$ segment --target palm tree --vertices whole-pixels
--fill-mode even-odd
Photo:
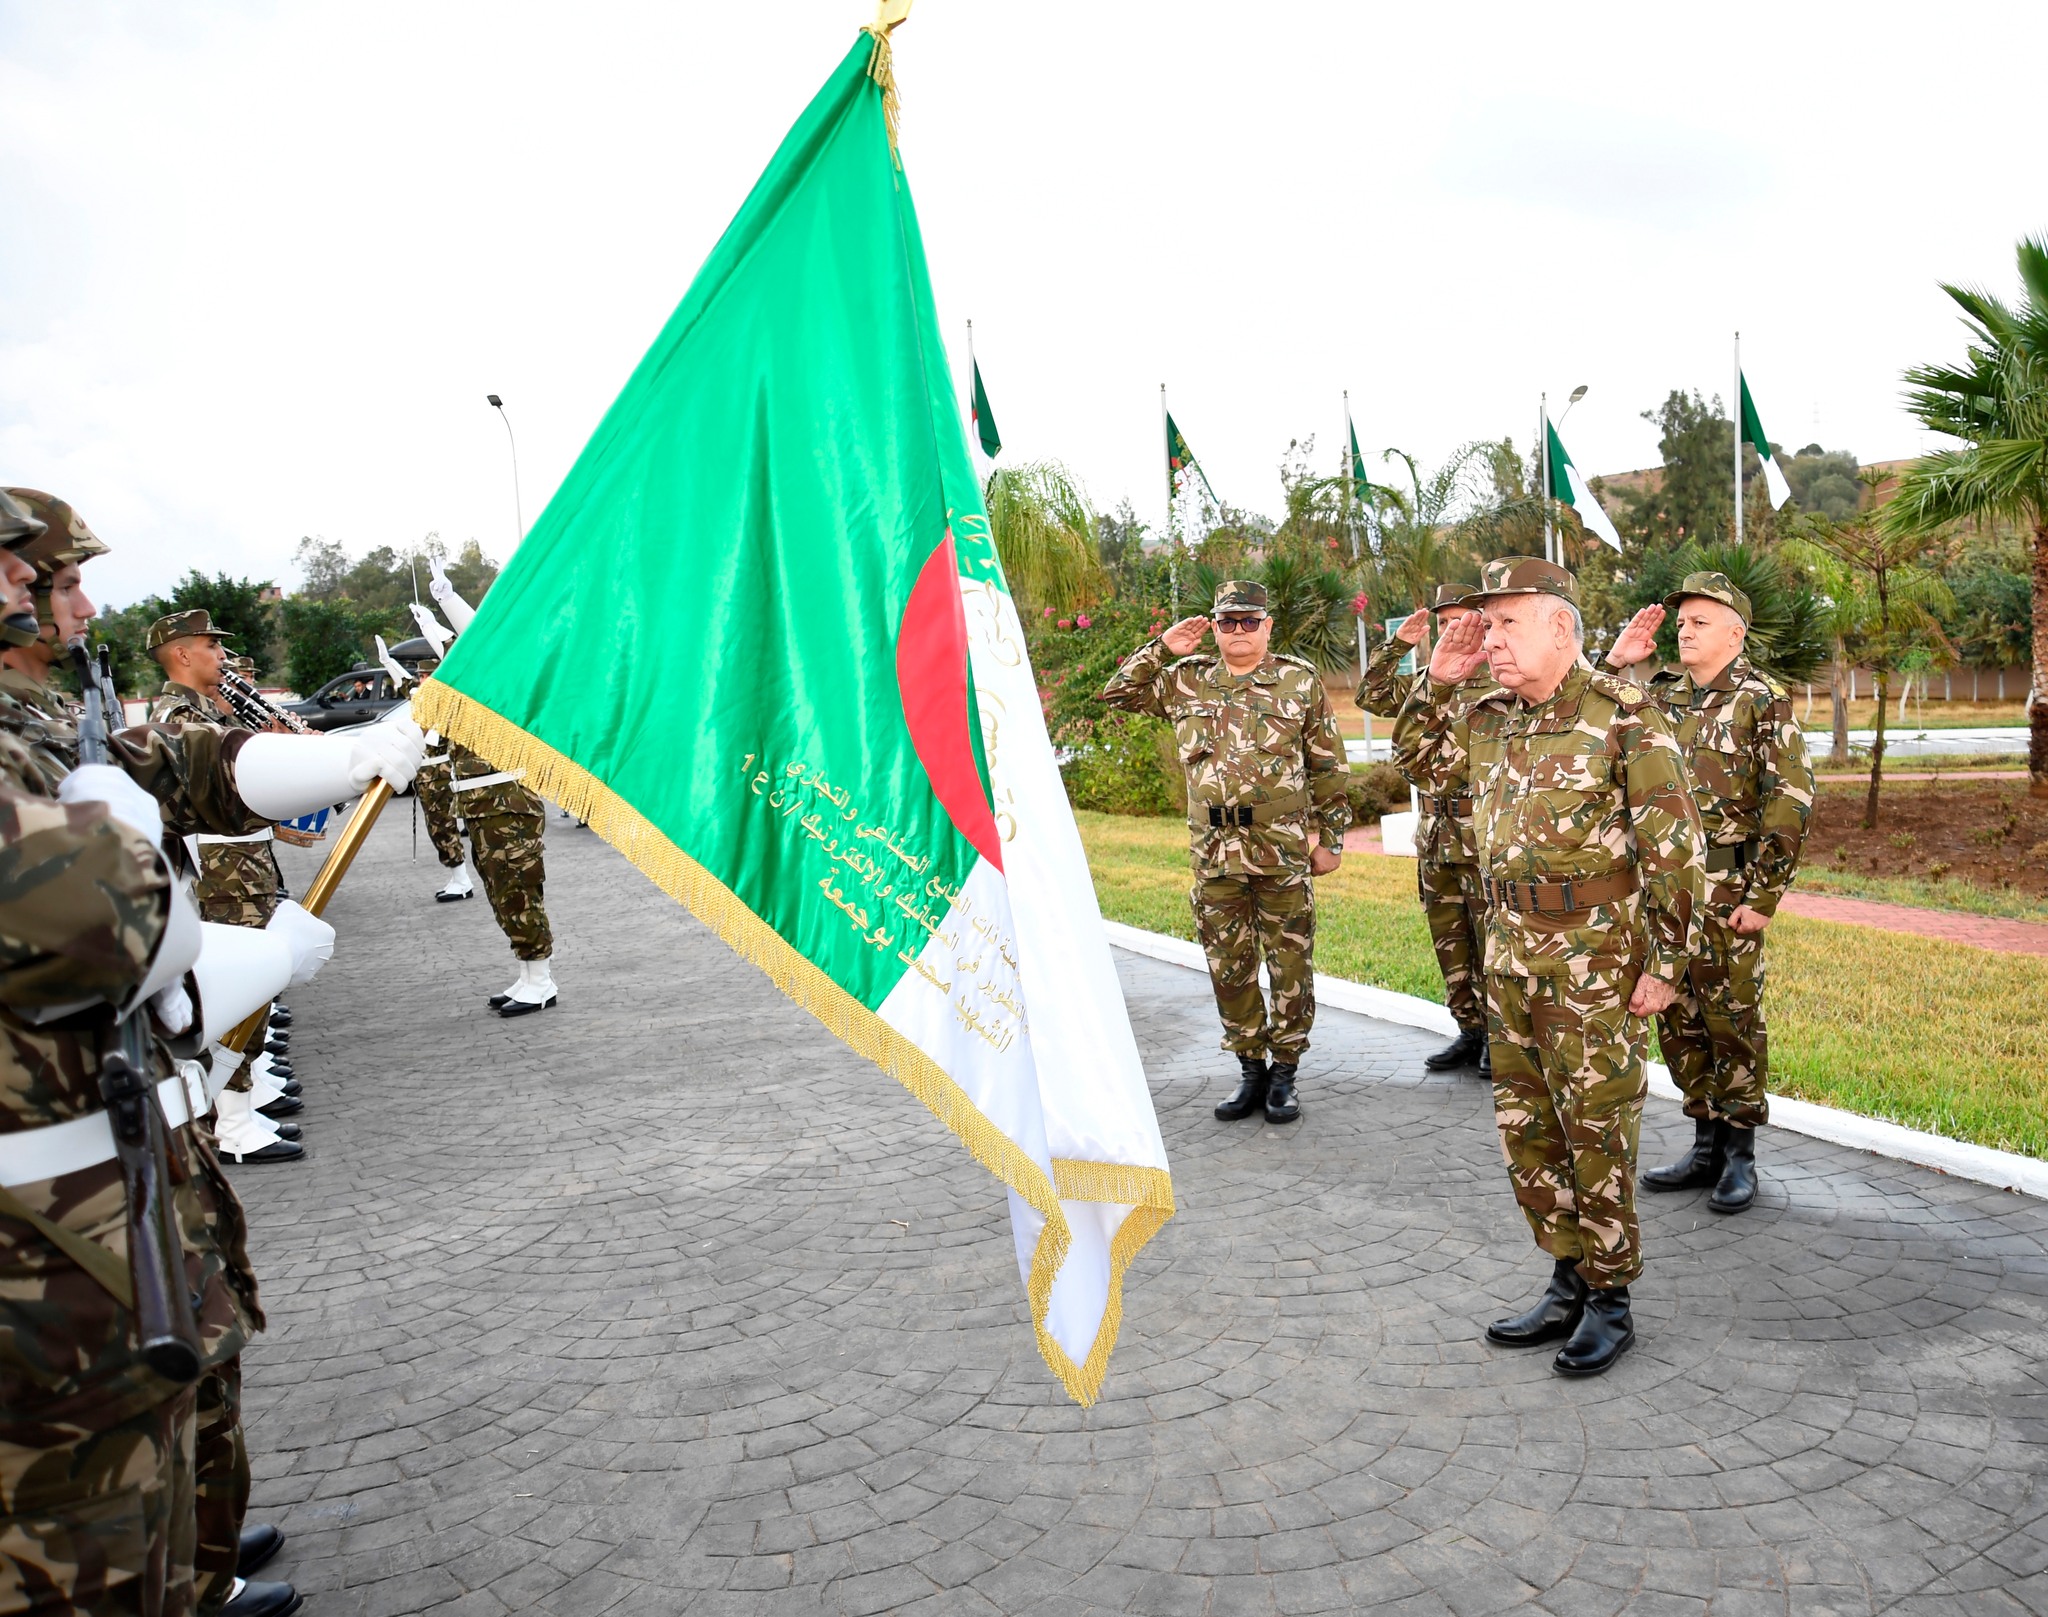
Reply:
[[[1688,542],[1678,553],[1673,568],[1682,577],[1696,571],[1720,571],[1750,599],[1752,614],[1744,650],[1753,665],[1787,686],[1811,680],[1831,648],[1827,624],[1828,606],[1809,585],[1788,579],[1776,556],[1756,545]]]
[[[2014,305],[1986,291],[1944,283],[1942,288],[1961,309],[1970,340],[1961,363],[1918,366],[1905,372],[1907,405],[1925,426],[1964,445],[1925,456],[1906,472],[1885,514],[1884,525],[1891,534],[1928,533],[1961,521],[2022,523],[2032,534],[2032,682],[2028,701],[2030,794],[2048,798],[2048,239],[2033,236],[2018,243],[2017,260],[2023,295]]]
[[[1094,517],[1086,496],[1068,471],[1056,461],[1040,461],[994,471],[986,485],[985,496],[992,533],[1010,587],[1021,607],[1051,607],[1058,613],[1093,606],[1108,587],[1094,538]]]

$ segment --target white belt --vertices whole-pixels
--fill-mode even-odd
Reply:
[[[198,846],[233,844],[249,844],[273,841],[274,832],[272,827],[267,826],[258,832],[237,836],[206,834],[194,834],[191,840]]]
[[[525,771],[521,769],[496,773],[484,776],[463,779],[459,778],[452,782],[453,790],[457,793],[495,785],[517,782],[523,778]]]
[[[419,767],[424,768],[447,763],[450,757],[447,753],[436,755],[431,755],[423,758]]]
[[[103,1110],[51,1125],[0,1135],[0,1185],[11,1187],[36,1183],[112,1161],[117,1151],[109,1117]],[[178,1071],[158,1082],[157,1099],[172,1130],[191,1122],[193,1114],[185,1067],[192,1064],[180,1063]]]

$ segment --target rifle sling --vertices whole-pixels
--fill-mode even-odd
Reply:
[[[126,1264],[105,1247],[33,1210],[4,1186],[0,1186],[0,1213],[31,1225],[124,1307],[132,1312],[135,1307],[133,1284]]]

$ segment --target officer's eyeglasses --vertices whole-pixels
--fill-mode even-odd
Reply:
[[[1223,616],[1215,620],[1217,628],[1226,633],[1245,634],[1256,633],[1265,619],[1261,616],[1246,617],[1234,616]]]

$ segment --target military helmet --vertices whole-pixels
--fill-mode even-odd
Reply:
[[[1244,580],[1233,580],[1224,583],[1219,587],[1214,598],[1210,615],[1214,617],[1226,615],[1248,616],[1254,614],[1261,616],[1269,615],[1269,599],[1266,587],[1254,581]]]
[[[109,548],[90,528],[68,502],[35,489],[16,487],[5,491],[31,518],[44,524],[44,531],[33,543],[33,552],[21,543],[10,542],[10,546],[36,567],[40,581],[46,585],[60,566],[107,553]]]
[[[147,632],[146,649],[153,652],[173,640],[191,637],[209,637],[217,641],[232,639],[237,637],[212,625],[207,608],[196,608],[169,614],[155,621]]]
[[[1576,607],[1578,600],[1575,578],[1567,569],[1539,558],[1509,555],[1483,564],[1481,585],[1467,597],[1469,604],[1479,605],[1498,597],[1525,594],[1549,594],[1562,598]]]
[[[1689,574],[1684,578],[1679,589],[1664,598],[1664,607],[1676,611],[1688,598],[1704,598],[1724,604],[1737,612],[1746,627],[1752,623],[1752,607],[1748,596],[1723,573],[1716,571],[1702,571]]]
[[[0,547],[17,550],[24,544],[40,536],[46,531],[47,525],[8,489],[0,488]]]

